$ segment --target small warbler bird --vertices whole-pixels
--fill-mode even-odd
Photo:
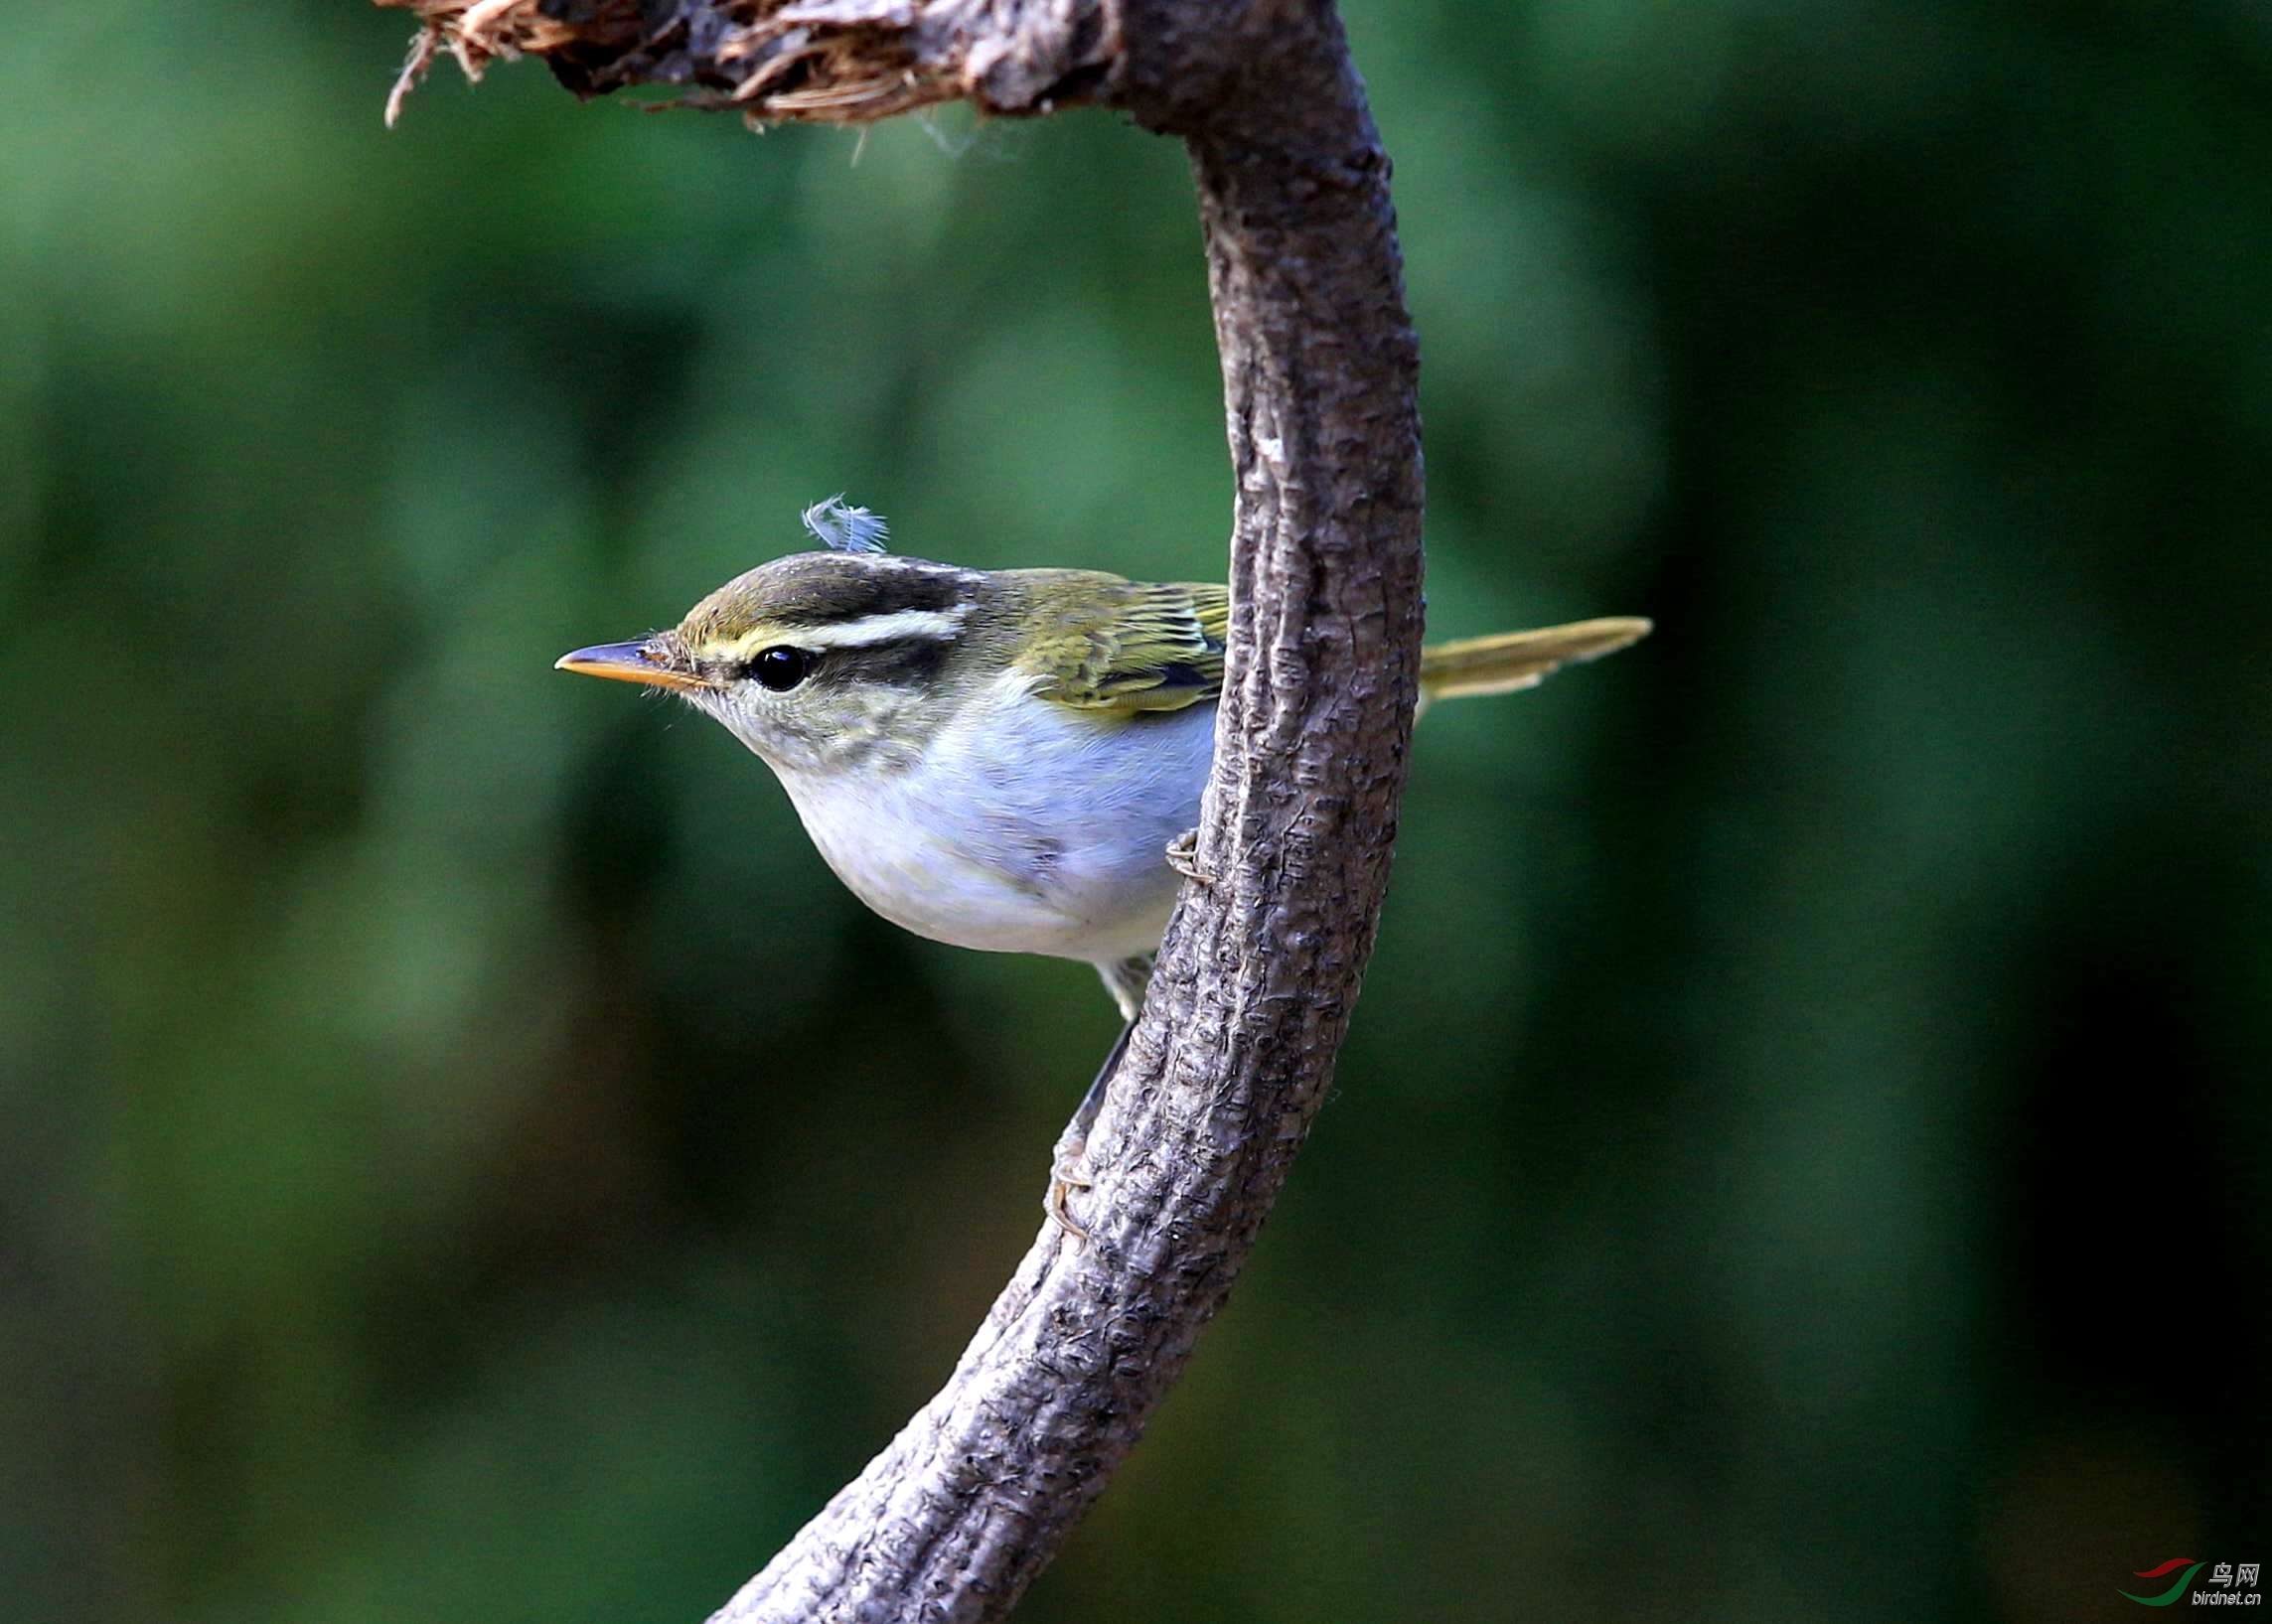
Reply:
[[[776,773],[824,859],[865,905],[914,934],[968,948],[1071,958],[1094,963],[1131,1022],[1183,874],[1212,755],[1228,619],[1228,589],[1218,584],[1144,583],[1080,569],[971,570],[886,552],[882,519],[836,498],[806,511],[805,523],[827,549],[783,556],[738,576],[693,607],[674,630],[564,655],[557,668],[671,689],[724,725]],[[1619,617],[1434,646],[1422,652],[1421,701],[1529,688],[1561,664],[1613,653],[1648,633],[1648,621]]]
[[[674,630],[566,654],[557,667],[672,690],[723,724],[776,773],[829,866],[877,914],[924,937],[976,949],[1056,956],[1093,962],[1122,1010],[1124,1029],[1058,1144],[1043,1210],[1077,1242],[1088,1234],[1066,1208],[1069,1191],[1090,1185],[1081,1167],[1088,1130],[1129,1039],[1181,876],[1192,875],[1191,843],[1213,752],[1230,602],[1223,585],[1141,582],[1076,569],[972,570],[886,553],[882,519],[835,498],[806,511],[805,522],[827,550],[796,553],[750,569],[697,604]],[[1614,652],[1649,632],[1648,621],[1621,617],[1439,645],[1423,650],[1419,701],[1525,689],[1562,664]]]

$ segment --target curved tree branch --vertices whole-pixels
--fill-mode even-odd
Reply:
[[[1078,101],[1114,106],[1188,144],[1199,194],[1237,489],[1228,672],[1196,859],[1210,879],[1185,888],[1145,1007],[1090,1137],[1085,1248],[1046,1226],[943,1389],[868,1467],[716,1615],[722,1620],[979,1620],[1002,1617],[1048,1560],[1136,1438],[1230,1289],[1323,1097],[1376,932],[1405,773],[1421,628],[1421,481],[1416,344],[1404,306],[1386,161],[1330,0],[380,0],[417,9],[425,27],[390,109],[440,47],[476,74],[493,58],[535,54],[579,93],[654,82],[756,119],[860,120],[955,97],[998,114],[1033,114]]]

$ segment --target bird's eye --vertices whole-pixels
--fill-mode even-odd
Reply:
[[[762,650],[754,661],[752,669],[757,680],[767,689],[777,692],[787,691],[802,682],[811,671],[812,658],[806,651],[791,646],[776,646]]]

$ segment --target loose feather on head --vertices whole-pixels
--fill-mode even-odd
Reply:
[[[801,517],[807,529],[831,551],[854,554],[879,554],[887,551],[888,526],[883,517],[863,508],[845,504],[842,492],[805,510]]]

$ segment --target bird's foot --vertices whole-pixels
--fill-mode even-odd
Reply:
[[[1073,1217],[1067,1204],[1072,1191],[1093,1189],[1094,1181],[1080,1165],[1086,1147],[1085,1140],[1074,1140],[1060,1144],[1052,1165],[1050,1181],[1042,1203],[1046,1216],[1079,1245],[1086,1244],[1090,1232]]]
[[[1198,828],[1194,827],[1185,831],[1167,843],[1164,854],[1168,866],[1185,879],[1203,887],[1210,887],[1216,883],[1217,875],[1200,864],[1197,857]]]

